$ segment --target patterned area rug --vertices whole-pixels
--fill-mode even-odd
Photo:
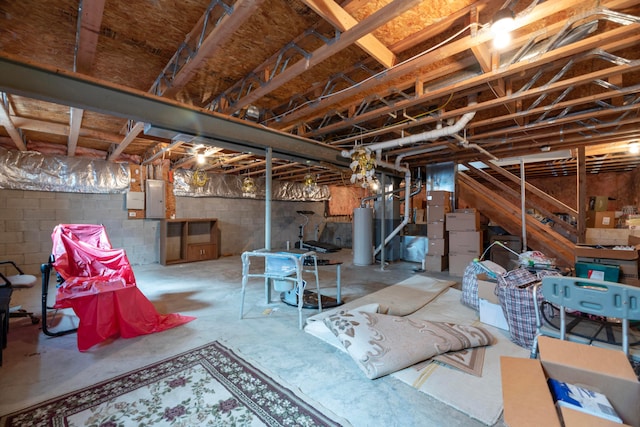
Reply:
[[[443,354],[435,357],[433,360],[436,362],[458,369],[464,372],[478,377],[482,377],[482,372],[486,348],[484,347],[477,347]],[[422,368],[416,368],[419,370]]]
[[[45,402],[0,418],[0,425],[11,426],[109,426],[196,426],[200,425],[285,426],[340,426],[340,424],[307,402],[298,394],[280,384],[219,343],[215,342],[207,345],[81,390]]]

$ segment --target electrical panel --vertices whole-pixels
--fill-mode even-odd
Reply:
[[[153,180],[149,179],[145,181],[146,197],[145,196],[146,205],[146,218],[156,218],[165,219],[165,182],[162,180]]]

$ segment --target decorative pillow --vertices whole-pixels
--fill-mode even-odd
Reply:
[[[336,335],[352,358],[371,380],[405,368],[443,353],[492,344],[495,340],[493,336],[483,328],[465,325],[458,325],[449,323],[411,320],[403,317],[382,314],[353,311],[340,311],[323,320],[329,329]]]

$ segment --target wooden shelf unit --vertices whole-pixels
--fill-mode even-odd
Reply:
[[[196,219],[167,219],[161,221],[160,238],[160,261],[162,265],[166,265],[215,259],[219,258],[220,233],[218,227],[217,219],[211,218],[198,218]]]

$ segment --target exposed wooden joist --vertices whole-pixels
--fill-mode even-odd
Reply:
[[[164,96],[172,97],[191,80],[205,63],[208,58],[212,55],[237,31],[239,26],[247,20],[257,9],[264,0],[238,0],[233,6],[233,11],[229,15],[225,15],[218,24],[203,40],[197,50],[197,53],[189,59],[172,79],[170,85],[163,93]],[[205,16],[202,16],[190,33],[186,36],[185,43],[190,44],[197,43],[198,38],[205,22]]]
[[[357,25],[358,21],[339,5],[335,2],[331,0],[302,0],[305,4],[334,26],[342,31],[346,31]],[[372,34],[368,34],[356,41],[356,44],[368,53],[386,68],[392,67],[396,61],[396,55],[392,52]]]
[[[80,0],[79,20],[75,62],[75,71],[86,74],[91,74],[98,41],[104,8],[105,0]]]
[[[6,108],[3,102],[0,102],[0,125],[4,127],[13,142],[20,151],[27,151],[26,145],[20,133],[11,120],[9,111]],[[0,93],[0,101],[4,98],[5,94]]]
[[[269,83],[257,88],[244,97],[238,100],[232,107],[222,111],[227,114],[231,114],[254,102],[258,99],[279,88],[293,78],[300,75],[307,70],[354,43],[358,40],[391,20],[411,8],[420,3],[420,0],[394,0],[357,24],[349,30],[344,32],[338,40],[329,45],[324,45],[312,53],[311,57],[307,60],[301,60],[290,66],[284,71],[271,79]]]

